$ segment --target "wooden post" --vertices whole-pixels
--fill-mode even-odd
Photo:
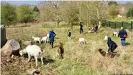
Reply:
[[[131,20],[131,31],[133,28],[133,22]]]
[[[115,29],[116,27],[116,20],[115,22]]]
[[[123,23],[124,23],[122,20],[122,26],[123,28]]]
[[[109,28],[110,26],[110,20],[109,22]]]

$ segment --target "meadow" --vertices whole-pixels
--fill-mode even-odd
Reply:
[[[84,26],[84,32],[83,34],[79,34],[79,26],[74,26],[72,32],[72,39],[70,40],[68,40],[67,36],[67,32],[70,28],[66,26],[55,27],[54,25],[38,24],[34,25],[30,24],[30,25],[23,27],[10,27],[6,29],[7,31],[7,38],[10,39],[18,39],[23,41],[30,40],[32,36],[37,36],[41,37],[45,36],[48,31],[49,31],[52,27],[56,34],[56,36],[54,46],[54,47],[55,48],[51,49],[48,43],[46,43],[39,45],[44,50],[44,57],[47,59],[52,59],[53,61],[46,64],[42,67],[38,67],[44,75],[101,75],[120,74],[133,74],[133,32],[131,32],[127,30],[129,35],[127,41],[127,42],[131,44],[123,48],[120,44],[120,40],[118,37],[112,36],[112,32],[114,31],[118,31],[120,29],[112,29],[107,27],[105,28],[101,27],[98,31],[97,33],[87,33],[88,29],[88,27]],[[99,52],[98,51],[99,48],[101,48],[105,51],[107,51],[107,46],[106,41],[103,40],[105,35],[109,36],[118,44],[118,48],[116,50],[120,55],[113,58],[110,58],[101,56]],[[59,42],[62,42],[65,51],[64,55],[64,59],[60,59],[57,57],[57,53],[58,47]],[[14,72],[14,75],[26,75],[26,70],[21,70],[21,69],[16,72]],[[87,43],[85,44],[79,44],[78,39],[78,38],[83,37],[87,40]],[[31,61],[31,67],[35,67],[35,65],[34,61]],[[24,47],[26,46],[22,46],[22,50]],[[4,72],[9,72],[7,71],[6,71]]]

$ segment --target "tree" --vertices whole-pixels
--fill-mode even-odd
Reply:
[[[80,13],[81,17],[80,15],[81,21],[83,21],[88,24],[86,24],[87,26],[91,25],[95,25],[95,24],[99,25],[100,28],[101,25],[103,20],[107,19],[109,17],[108,14],[106,2],[94,1],[96,2],[91,1],[93,2],[89,1],[91,2],[83,2],[79,4],[80,6]]]
[[[78,22],[82,22],[86,25],[88,25],[91,24],[89,25],[99,24],[100,27],[102,20],[106,20],[104,19],[108,18],[107,4],[104,2],[97,1],[93,2],[82,2],[66,1],[62,1],[64,2],[58,1],[56,2],[50,1],[51,2],[47,1],[47,2],[41,3],[40,7],[39,5],[40,9],[40,13],[41,17],[40,15],[42,21],[56,21],[56,22],[58,26],[60,22],[63,21],[64,21],[69,24],[72,29],[73,27],[73,25],[77,25],[80,23]],[[86,23],[88,24],[85,24]]]
[[[115,1],[109,1],[108,4],[109,6],[113,5],[117,5],[119,4]]]
[[[15,24],[16,22],[16,14],[15,10],[16,12],[16,7],[8,3],[2,3],[1,6],[1,23],[5,25]]]
[[[34,12],[38,12],[39,14],[40,11],[37,6],[34,6],[33,10]]]
[[[111,18],[115,18],[119,13],[119,10],[117,8],[118,5],[117,2],[113,1],[111,1],[108,3],[109,9],[109,15],[113,17]]]
[[[39,20],[40,16],[40,11],[37,6],[34,6],[33,11],[33,17],[34,21],[35,21]]]
[[[133,17],[133,7],[129,9],[126,15],[128,17]]]
[[[65,8],[63,14],[65,18],[65,20],[64,18],[65,22],[67,22],[70,26],[72,29],[74,24],[75,25],[76,24],[77,25],[79,21],[79,14],[78,3],[76,2],[71,2],[73,1],[69,2],[63,2],[65,3],[61,5],[63,5],[63,8]]]
[[[25,5],[20,5],[17,9],[17,18],[19,22],[24,23],[30,22],[33,21],[33,12],[32,8],[28,5],[27,5],[23,4]]]

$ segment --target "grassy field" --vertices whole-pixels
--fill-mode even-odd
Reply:
[[[59,28],[52,26],[51,27],[43,25],[31,25],[33,26],[25,27],[11,28],[7,28],[7,38],[10,39],[30,40],[31,40],[31,36],[37,36],[41,37],[45,35],[50,29],[52,27],[57,35],[55,41],[54,48],[52,49],[50,48],[48,43],[46,44],[41,44],[40,47],[45,50],[44,55],[45,58],[55,60],[52,62],[50,62],[42,67],[38,67],[43,73],[45,75],[101,75],[120,74],[133,74],[133,33],[129,32],[128,31],[129,36],[127,40],[132,45],[129,45],[125,47],[124,48],[120,46],[120,39],[117,37],[112,36],[112,32],[115,31],[119,31],[116,29],[106,28],[102,28],[102,26],[98,32],[99,33],[87,33],[88,28],[86,27],[85,26],[84,34],[79,34],[79,27],[75,25],[72,31],[72,39],[70,40],[67,39],[67,29],[68,31],[69,27],[61,27]],[[111,58],[103,57],[99,54],[98,49],[101,48],[106,51],[107,51],[107,47],[106,43],[103,39],[105,35],[108,35],[109,36],[119,45],[117,49],[116,50],[120,55],[120,56],[113,58]],[[57,58],[57,51],[59,42],[62,42],[64,47],[65,52],[64,55],[64,59],[61,59]],[[87,41],[87,43],[82,45],[78,43],[78,38],[81,38],[79,37],[84,37]],[[25,70],[21,70],[16,74],[14,72],[14,75],[16,75],[21,74],[26,75],[26,74]],[[32,66],[35,66],[35,62],[34,63],[33,61],[28,63],[32,63]]]

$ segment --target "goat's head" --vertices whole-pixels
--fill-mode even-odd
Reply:
[[[60,41],[59,46],[60,47],[64,46],[63,45]]]
[[[26,49],[22,49],[24,50],[20,50],[19,53],[21,56],[25,54],[26,53]]]
[[[98,50],[102,56],[105,56],[106,54],[106,52],[101,49],[98,49]]]
[[[32,39],[34,39],[34,36],[32,36]]]

